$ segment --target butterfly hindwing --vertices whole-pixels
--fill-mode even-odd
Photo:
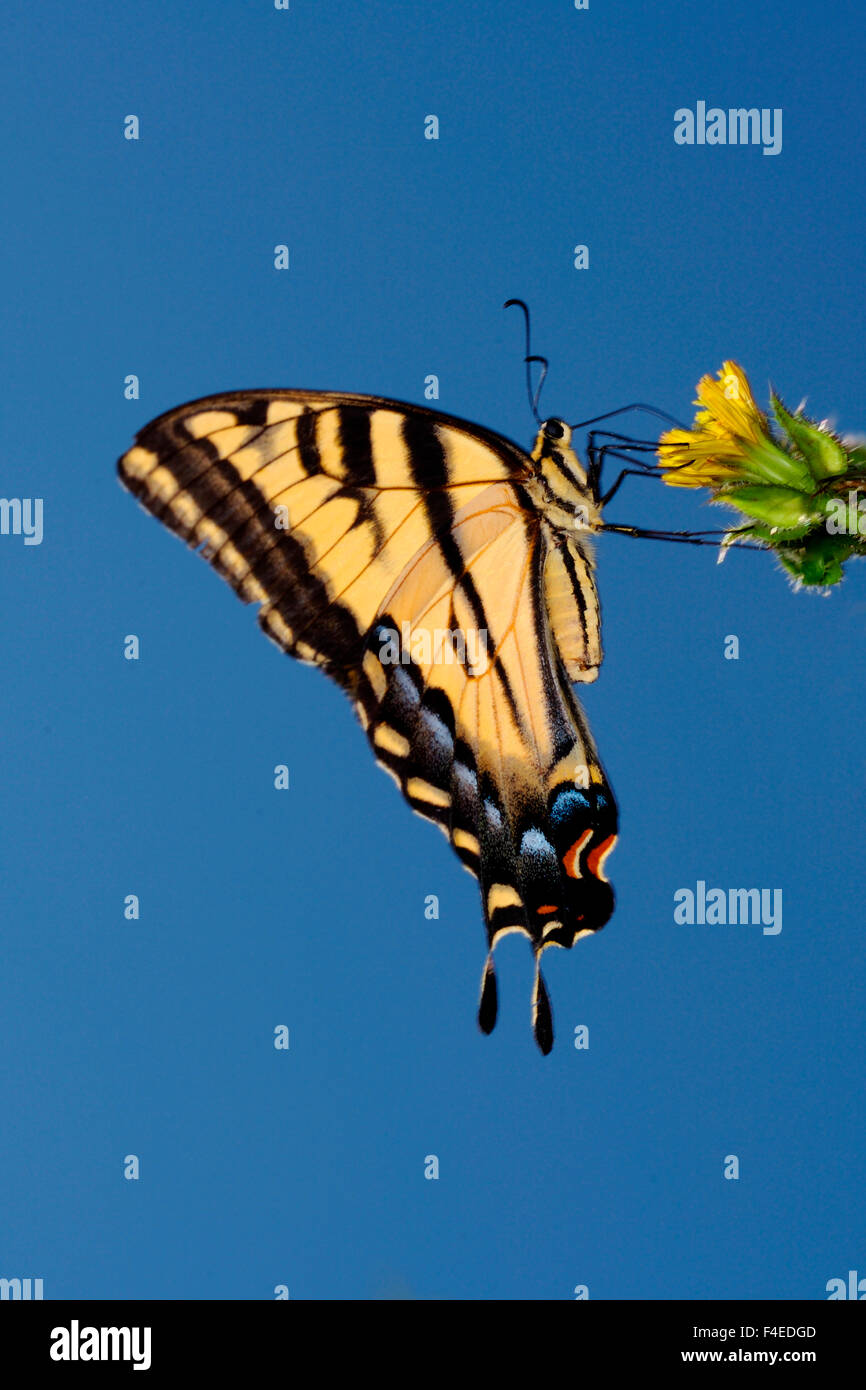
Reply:
[[[120,478],[144,506],[207,558],[246,601],[260,604],[258,622],[285,651],[323,667],[352,697],[377,759],[394,775],[412,808],[438,824],[480,883],[490,951],[503,933],[514,929],[527,933],[538,958],[547,945],[567,945],[606,922],[614,902],[602,868],[616,833],[616,809],[569,681],[594,679],[601,654],[592,561],[583,538],[552,526],[539,500],[536,459],[491,431],[418,407],[376,398],[296,391],[250,391],[216,396],[173,410],[145,427],[119,465]],[[538,970],[534,996],[535,1032],[544,1051],[553,1043],[548,1002]],[[495,978],[489,953],[479,1019],[488,1032],[496,1018]]]

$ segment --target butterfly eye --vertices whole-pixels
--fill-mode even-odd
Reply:
[[[542,428],[544,433],[549,439],[559,441],[565,439],[568,433],[568,427],[563,421],[553,418],[544,422]]]

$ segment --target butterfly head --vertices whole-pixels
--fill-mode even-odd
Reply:
[[[535,470],[533,480],[536,503],[555,527],[562,530],[599,530],[601,521],[600,510],[590,488],[586,470],[572,447],[572,430],[570,425],[558,418],[553,417],[542,422],[532,453]]]
[[[554,416],[542,422],[541,433],[554,444],[558,444],[564,447],[569,447],[571,439],[571,427],[564,421]]]

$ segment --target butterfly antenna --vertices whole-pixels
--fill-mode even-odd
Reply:
[[[531,355],[526,358],[528,374],[528,364],[531,362],[537,362],[542,364],[539,380],[534,395],[531,400],[531,407],[537,423],[541,425],[542,421],[538,409],[538,403],[542,388],[548,371],[549,365],[548,359],[542,356],[536,355]]]
[[[542,1054],[547,1055],[552,1050],[554,1038],[551,1006],[540,967],[540,952],[536,952],[535,961],[535,976],[532,999],[532,1015],[534,1036]]]
[[[531,410],[538,424],[543,424],[538,409],[538,403],[542,387],[548,370],[549,364],[546,358],[531,353],[531,329],[529,308],[523,300],[517,299],[509,299],[503,304],[504,308],[515,306],[521,309],[524,316],[525,330],[525,358],[527,392]],[[537,362],[543,364],[537,388],[533,393],[530,363]]]

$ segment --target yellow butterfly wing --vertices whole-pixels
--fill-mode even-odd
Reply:
[[[538,958],[548,945],[571,946],[579,936],[605,925],[614,901],[602,867],[616,835],[616,808],[569,681],[594,679],[601,654],[592,564],[583,541],[554,524],[546,513],[537,460],[493,432],[419,407],[370,397],[294,391],[250,391],[212,397],[175,409],[146,426],[118,466],[121,479],[145,507],[207,558],[246,601],[260,604],[258,622],[285,651],[324,668],[351,696],[378,760],[394,775],[411,807],[441,826],[464,864],[479,878],[489,943],[479,1017],[486,1032],[496,1020],[496,988],[491,949],[510,929],[526,932]],[[543,1052],[552,1047],[552,1024],[546,990],[536,967],[533,1022]]]

